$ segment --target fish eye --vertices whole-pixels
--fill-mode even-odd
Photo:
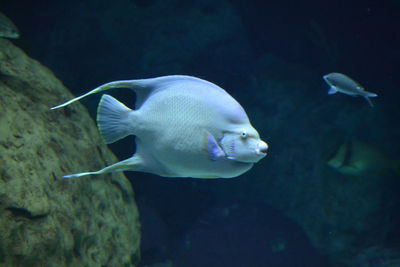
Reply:
[[[247,132],[246,131],[242,131],[240,134],[241,138],[245,139],[247,136]]]

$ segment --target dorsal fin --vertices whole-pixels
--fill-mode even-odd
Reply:
[[[81,99],[87,96],[103,91],[115,88],[131,88],[132,86],[132,82],[135,80],[129,81],[130,80],[126,80],[122,81],[116,81],[107,83],[100,86],[92,90],[87,93],[80,96],[72,99],[64,103],[51,108],[53,111],[53,109],[57,109],[68,105]]]
[[[192,82],[203,83],[213,87],[214,89],[219,90],[225,92],[223,89],[210,82],[197,78],[189,76],[181,75],[172,75],[168,76],[165,76],[154,78],[131,80],[127,80],[115,81],[104,84],[92,90],[87,93],[80,96],[72,99],[64,103],[50,109],[57,109],[66,106],[87,96],[107,90],[117,88],[128,88],[134,90],[137,98],[136,102],[135,109],[139,109],[143,103],[154,90],[162,90],[170,85],[177,82],[180,83],[185,81]]]

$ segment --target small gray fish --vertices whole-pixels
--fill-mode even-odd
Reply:
[[[366,91],[361,85],[349,77],[344,74],[338,73],[331,73],[323,76],[323,78],[330,87],[328,93],[329,94],[334,94],[338,92],[353,96],[360,96],[364,97],[371,107],[374,107],[369,97],[377,97],[377,94],[370,92]]]
[[[15,39],[19,38],[19,32],[17,28],[11,20],[6,16],[2,13],[0,11],[0,37],[6,38],[10,38]]]

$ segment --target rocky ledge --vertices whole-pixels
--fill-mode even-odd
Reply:
[[[88,170],[94,170],[117,161],[116,157],[110,152],[101,140],[94,123],[83,106],[77,103],[61,110],[49,111],[50,107],[73,97],[69,92],[50,70],[28,56],[9,41],[0,38],[0,230],[0,266],[137,266],[139,259],[139,250],[140,236],[138,214],[131,185],[122,173],[77,179],[61,179],[62,175]]]

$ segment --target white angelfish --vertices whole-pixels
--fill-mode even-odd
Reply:
[[[247,114],[239,103],[223,89],[212,83],[195,77],[178,75],[173,75],[147,79],[116,81],[105,84],[79,97],[51,109],[61,108],[89,95],[113,88],[129,88],[135,91],[137,98],[134,111],[109,95],[103,95],[98,107],[97,120],[99,130],[106,143],[112,143],[129,135],[136,135],[136,152],[132,157],[97,171],[80,173],[64,176],[64,178],[70,178],[93,174],[99,174],[120,171],[137,171],[150,173],[166,177],[223,178],[230,178],[238,176],[246,172],[257,162],[267,155],[268,145],[260,139],[258,132],[250,124]]]
[[[329,94],[334,94],[338,92],[353,96],[359,96],[364,97],[371,107],[374,107],[369,97],[377,97],[377,94],[370,92],[365,91],[365,89],[358,83],[346,75],[341,73],[331,73],[323,76],[323,78],[330,87],[328,93]]]

